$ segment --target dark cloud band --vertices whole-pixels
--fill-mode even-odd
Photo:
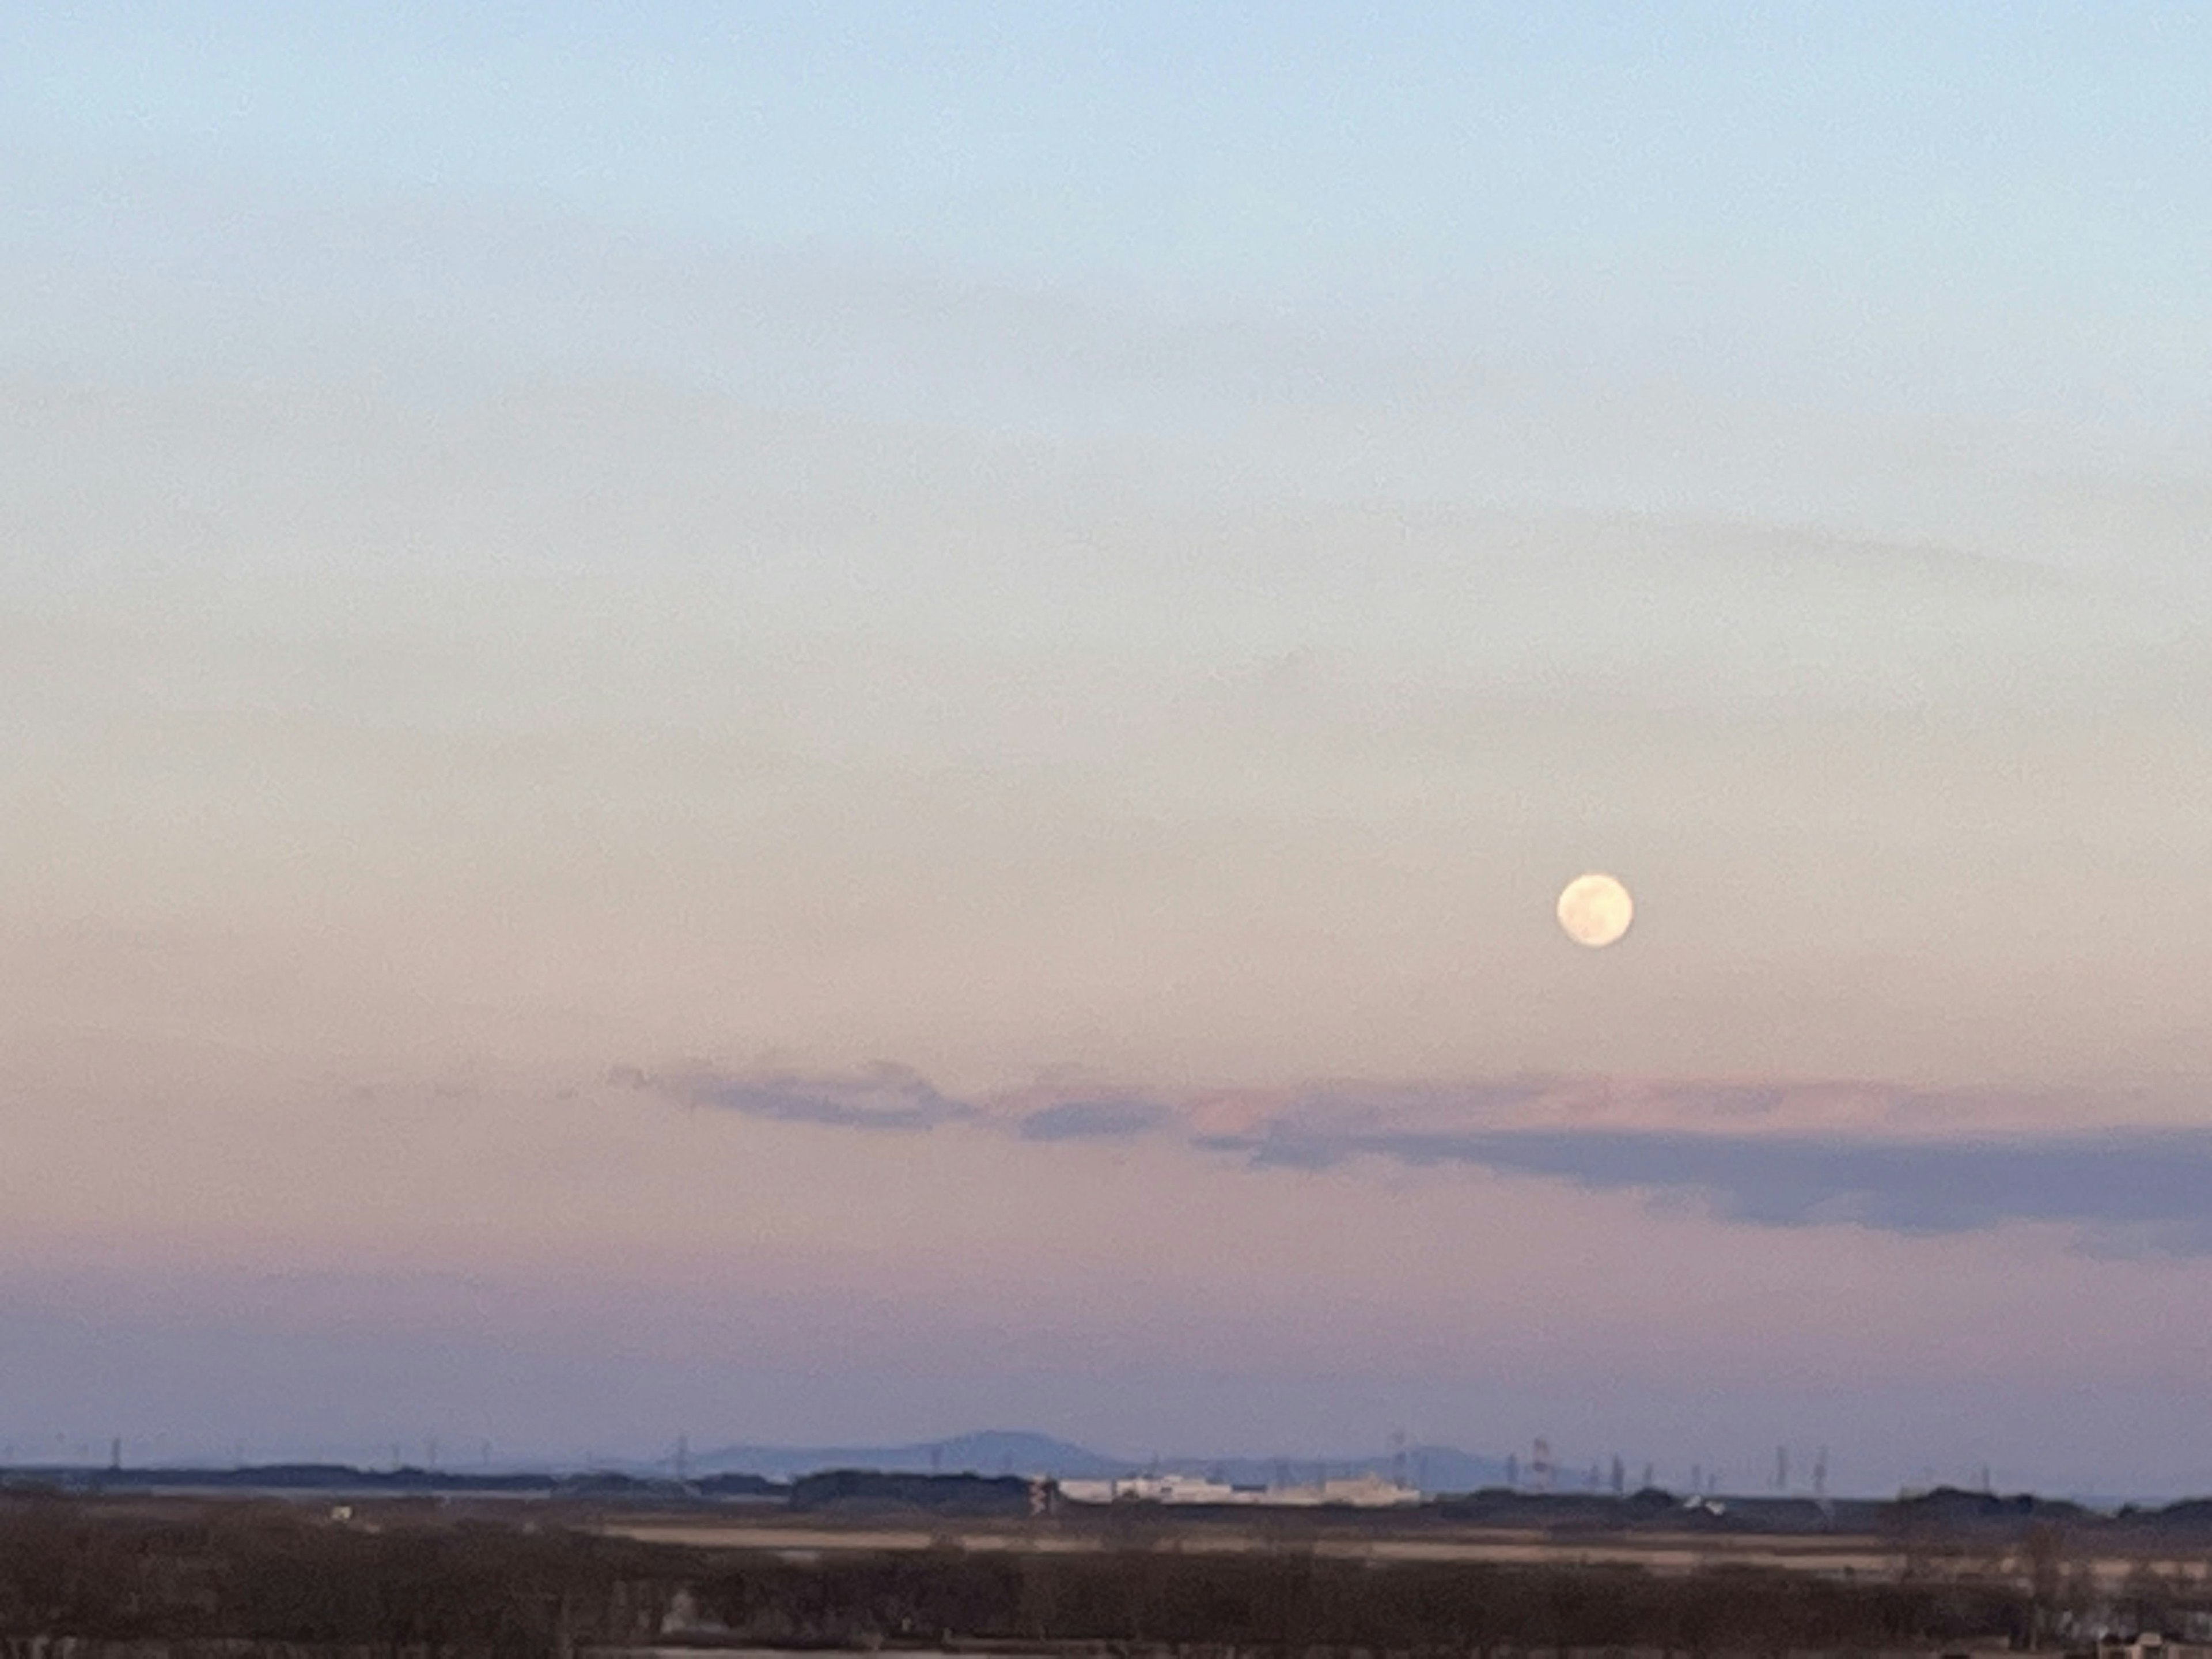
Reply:
[[[1406,1133],[1370,1128],[1339,1131],[1279,1121],[1247,1136],[1212,1138],[1201,1144],[1243,1157],[1253,1167],[1320,1170],[1370,1158],[1414,1167],[1471,1166],[1504,1175],[1557,1180],[1590,1190],[1626,1190],[1701,1199],[1724,1219],[1769,1226],[1851,1224],[1905,1234],[1960,1233],[2027,1221],[2085,1227],[2106,1243],[2212,1255],[2212,1130],[2137,1131],[2075,1137],[2009,1139],[1872,1140],[1788,1135],[1574,1130]]]
[[[1906,1236],[1961,1234],[2022,1223],[2069,1226],[2094,1250],[2212,1255],[2212,1129],[2120,1130],[2070,1136],[1812,1135],[1778,1127],[1787,1091],[1737,1085],[1716,1085],[1708,1100],[1689,1085],[1668,1085],[1671,1098],[1698,1097],[1712,1121],[1763,1119],[1765,1126],[1748,1132],[1480,1126],[1482,1118],[1523,1105],[1544,1091],[1523,1081],[1358,1093],[1339,1089],[1279,1103],[1250,1127],[1235,1133],[1198,1133],[1172,1103],[1135,1094],[1083,1095],[1001,1110],[945,1095],[912,1069],[886,1063],[853,1075],[686,1073],[662,1077],[621,1067],[611,1079],[699,1106],[766,1121],[905,1134],[961,1122],[1036,1143],[1115,1141],[1161,1134],[1255,1170],[1327,1170],[1374,1162],[1414,1168],[1461,1168],[1704,1205],[1723,1220],[1763,1227],[1851,1225]],[[1455,1114],[1473,1127],[1434,1127]]]

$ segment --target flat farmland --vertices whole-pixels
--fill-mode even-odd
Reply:
[[[983,1521],[811,1522],[781,1516],[753,1520],[670,1513],[656,1515],[607,1515],[595,1524],[598,1531],[647,1542],[699,1548],[774,1552],[797,1556],[957,1549],[978,1553],[1087,1553],[1141,1547],[1189,1554],[1243,1554],[1291,1547],[1334,1559],[1540,1565],[1622,1565],[1664,1573],[1690,1573],[1728,1567],[1786,1569],[1847,1578],[1900,1577],[1908,1559],[1893,1543],[1869,1535],[1823,1535],[1813,1538],[1646,1534],[1564,1537],[1536,1531],[1478,1528],[1243,1525],[1150,1517],[1133,1525],[1116,1524],[1119,1517],[1015,1522]]]
[[[1023,1520],[881,1516],[845,1518],[606,1511],[590,1518],[591,1529],[643,1542],[702,1549],[772,1553],[796,1560],[848,1554],[941,1551],[1063,1554],[1141,1549],[1188,1555],[1240,1555],[1289,1549],[1336,1559],[1630,1568],[1667,1577],[1730,1571],[1786,1571],[1845,1582],[1893,1582],[1917,1579],[2028,1587],[2034,1571],[2027,1543],[2020,1537],[1936,1534],[1905,1539],[1869,1532],[1804,1534],[1559,1531],[1455,1525],[1396,1516],[1325,1521],[1176,1516],[1170,1514],[1055,1516]],[[2117,1592],[2147,1567],[2179,1582],[2212,1584],[2212,1547],[2172,1539],[2076,1535],[2055,1546],[2062,1568],[2076,1585]]]

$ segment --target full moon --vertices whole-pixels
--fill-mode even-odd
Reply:
[[[1634,915],[1631,896],[1620,882],[1608,874],[1594,872],[1579,876],[1565,888],[1557,901],[1557,916],[1562,930],[1577,944],[1593,948],[1609,946],[1626,934]]]

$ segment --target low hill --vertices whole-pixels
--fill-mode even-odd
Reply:
[[[1131,1464],[1048,1436],[1022,1431],[980,1431],[938,1441],[875,1447],[798,1447],[737,1444],[701,1452],[692,1458],[692,1467],[700,1473],[741,1473],[787,1480],[831,1469],[865,1469],[884,1473],[1036,1476],[1067,1479],[1103,1479],[1129,1471]]]

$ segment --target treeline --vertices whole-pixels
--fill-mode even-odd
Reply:
[[[1494,1488],[1377,1510],[1327,1505],[1300,1511],[1343,1527],[1397,1533],[1429,1525],[1540,1530],[1553,1534],[1655,1532],[1698,1534],[1861,1534],[1893,1540],[2015,1540],[2054,1526],[2079,1540],[2106,1536],[2128,1547],[2212,1548],[2212,1499],[2102,1512],[2063,1500],[1944,1488],[1888,1501],[1745,1495],[1689,1504],[1656,1487],[1623,1495],[1595,1492],[1534,1493]],[[926,1511],[976,1517],[1018,1516],[1039,1507],[1074,1514],[1092,1506],[1063,1506],[1052,1483],[1011,1476],[837,1468],[780,1480],[750,1474],[720,1474],[686,1480],[612,1472],[469,1473],[404,1467],[375,1469],[307,1462],[229,1468],[0,1468],[0,1494],[54,1492],[88,1497],[137,1494],[283,1493],[341,1501],[357,1497],[507,1497],[656,1508],[744,1503],[804,1511],[872,1510]],[[1248,1523],[1254,1508],[1127,1503],[1112,1506],[1168,1511],[1185,1523],[1214,1518]]]
[[[802,1510],[867,1507],[939,1510],[973,1516],[1013,1516],[1029,1513],[1033,1506],[1032,1483],[1019,1477],[990,1477],[969,1474],[933,1474],[840,1469],[801,1475],[790,1485],[787,1501],[792,1509]]]
[[[2033,1627],[2030,1603],[2008,1590],[1966,1585],[1844,1583],[1777,1572],[1729,1571],[1675,1578],[1626,1569],[1346,1560],[1289,1544],[1244,1555],[1133,1548],[1085,1553],[972,1553],[951,1547],[906,1554],[829,1554],[816,1559],[653,1546],[588,1534],[483,1522],[401,1524],[380,1529],[316,1521],[277,1506],[215,1506],[185,1519],[111,1513],[58,1501],[0,1504],[0,1653],[21,1654],[58,1637],[100,1643],[249,1644],[427,1656],[541,1656],[680,1639],[754,1645],[927,1646],[951,1641],[1111,1645],[1132,1654],[1232,1649],[1254,1653],[1497,1656],[1639,1649],[1680,1656],[1838,1654],[2026,1637]]]
[[[641,1476],[611,1471],[489,1473],[432,1469],[410,1466],[374,1470],[349,1465],[306,1463],[218,1468],[104,1468],[0,1470],[0,1488],[21,1492],[59,1491],[80,1493],[187,1492],[520,1496],[645,1502],[679,1501],[687,1498],[790,1499],[792,1484],[748,1474],[718,1474],[691,1482]]]
[[[605,1471],[568,1474],[449,1472],[404,1466],[379,1471],[332,1464],[279,1464],[228,1468],[100,1468],[0,1472],[0,1491],[66,1492],[82,1495],[182,1492],[319,1494],[335,1497],[428,1495],[526,1497],[596,1502],[678,1504],[690,1501],[756,1500],[803,1510],[864,1504],[949,1510],[972,1514],[1019,1514],[1030,1509],[1033,1483],[1019,1477],[833,1469],[781,1481],[747,1473],[718,1474],[685,1481]]]

